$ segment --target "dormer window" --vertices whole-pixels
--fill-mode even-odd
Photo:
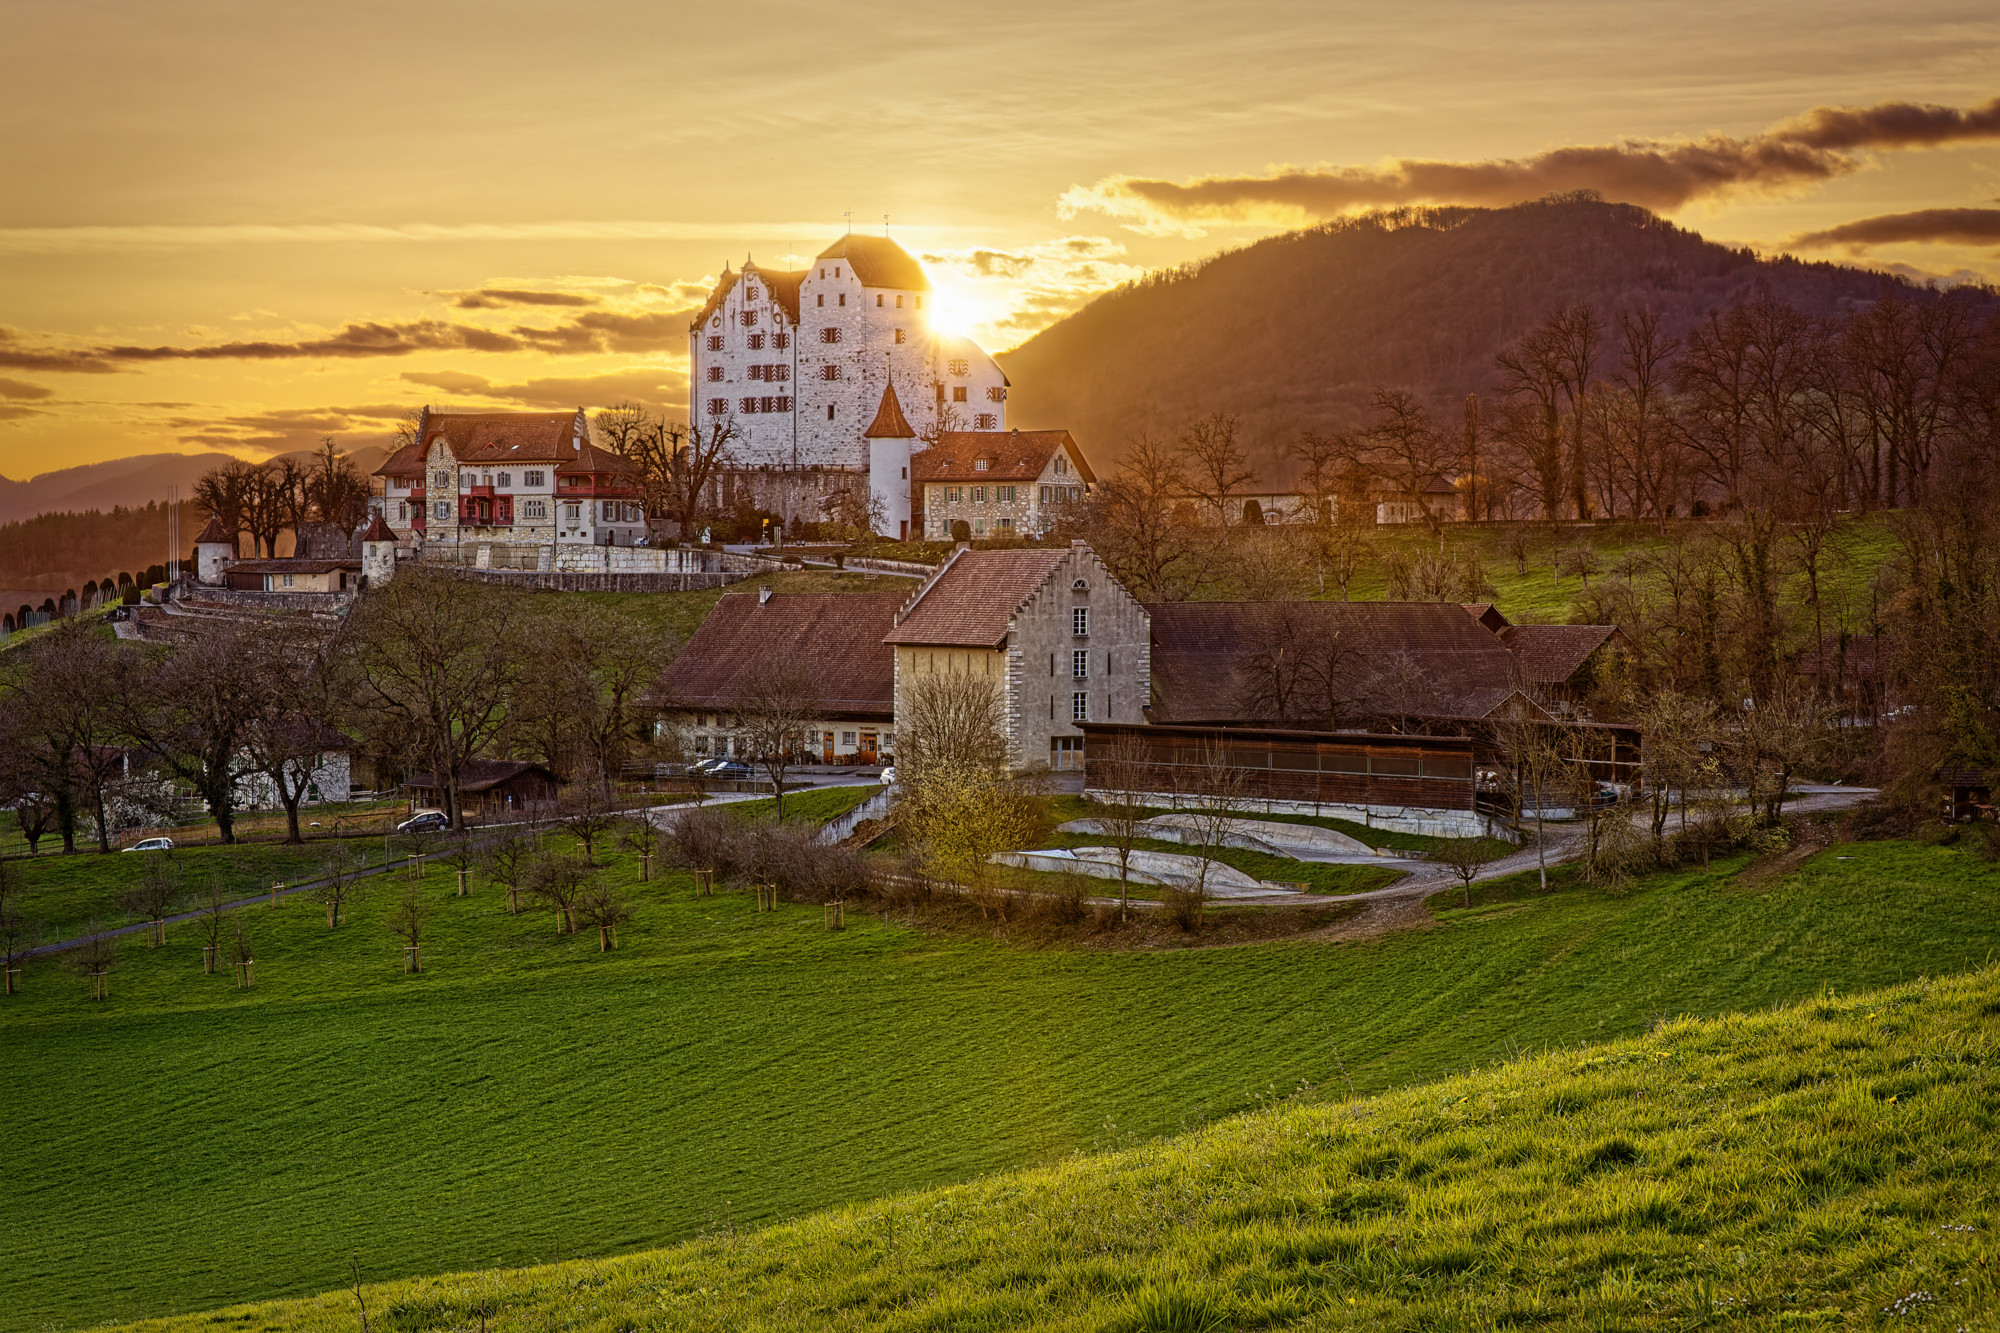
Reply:
[[[989,465],[989,460],[983,458],[975,460],[974,466],[974,470],[980,472],[988,471]]]
[[[1059,455],[1054,461],[1053,470],[1057,476],[1066,475],[1068,469],[1067,468],[1066,460]]]

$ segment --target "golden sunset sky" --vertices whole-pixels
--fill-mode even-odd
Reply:
[[[0,11],[0,473],[14,478],[132,453],[224,449],[253,458],[332,435],[346,444],[378,443],[411,405],[597,407],[628,397],[670,406],[684,401],[686,312],[726,263],[811,255],[846,228],[890,231],[932,270],[945,318],[1001,351],[1116,282],[1338,212],[1395,202],[1500,203],[1582,185],[1647,205],[1716,240],[1946,276],[2000,278],[2000,9],[1992,1],[1900,4],[1580,3],[825,5],[618,3],[10,0]]]

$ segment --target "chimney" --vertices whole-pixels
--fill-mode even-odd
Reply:
[[[758,599],[760,607],[768,603],[773,594],[773,588],[769,585],[760,585],[758,589]]]
[[[1087,540],[1082,538],[1072,538],[1072,547],[1086,547],[1088,544]]]

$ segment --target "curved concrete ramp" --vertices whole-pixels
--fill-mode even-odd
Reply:
[[[1323,827],[1268,820],[1242,819],[1232,821],[1232,831],[1223,844],[1295,860],[1334,862],[1372,859],[1379,854],[1368,845],[1348,835]],[[1151,817],[1142,824],[1142,835],[1150,839],[1186,843],[1192,841],[1196,817],[1186,813],[1175,813]],[[1105,831],[1099,820],[1086,818],[1062,824],[1058,831],[1102,836]]]

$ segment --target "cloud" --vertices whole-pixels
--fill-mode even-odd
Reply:
[[[818,234],[828,226],[824,221],[692,223],[570,220],[541,223],[408,224],[386,225],[357,223],[172,225],[160,224],[0,228],[0,254],[40,254],[103,250],[223,248],[268,244],[319,245],[327,244],[528,241],[622,242],[635,241],[709,241],[732,244],[746,238],[778,240]]]
[[[1208,176],[1185,182],[1119,174],[1066,192],[1058,205],[1063,217],[1094,211],[1121,218],[1140,232],[1200,234],[1202,223],[1291,223],[1369,208],[1420,203],[1501,206],[1580,188],[1664,212],[1736,191],[1772,191],[1824,182],[1860,170],[1868,153],[2000,138],[2000,97],[1968,109],[1896,101],[1863,108],[1818,107],[1755,136],[1665,140],[1629,139],[1614,144],[1567,146],[1523,157],[1476,161],[1393,159],[1374,166],[1281,167],[1261,176]]]
[[[1874,246],[1902,243],[1938,243],[1974,245],[2000,243],[2000,208],[1955,207],[1925,209],[1863,218],[1790,238],[1788,245],[1800,248],[1821,249],[1843,246],[1857,253]]]
[[[160,423],[174,432],[181,443],[228,450],[274,453],[316,448],[322,437],[367,436],[366,441],[347,440],[343,443],[382,443],[409,410],[404,404],[381,404],[360,406],[270,410],[230,416],[173,416]]]
[[[631,399],[653,406],[684,403],[688,381],[686,371],[673,367],[648,367],[584,377],[539,378],[512,385],[497,384],[486,377],[458,372],[404,372],[401,379],[456,395],[502,400],[533,407],[564,408],[596,408]]]
[[[492,309],[519,305],[561,307],[584,307],[598,304],[598,297],[574,293],[495,288],[489,288],[444,294],[454,298],[453,303],[458,309]]]
[[[8,403],[0,403],[0,422],[16,420],[39,416],[48,415],[44,410],[14,405]]]
[[[0,378],[0,397],[21,400],[40,400],[54,397],[54,391],[45,387],[23,381],[5,378]]]
[[[1125,246],[1105,236],[1073,235],[1004,250],[992,248],[927,250],[920,256],[938,282],[942,305],[961,295],[978,314],[973,330],[985,345],[997,350],[1011,345],[1079,308],[1101,292],[1141,276],[1144,270],[1124,262]]]
[[[66,349],[50,349],[30,348],[22,345],[20,330],[0,325],[0,368],[47,371],[62,373],[115,373],[116,367],[95,358],[89,353]]]

